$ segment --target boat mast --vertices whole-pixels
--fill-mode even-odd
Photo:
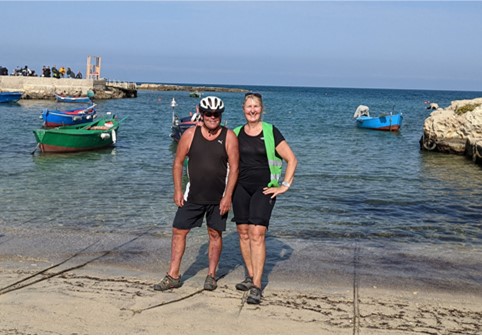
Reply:
[[[177,107],[177,103],[173,97],[171,102],[172,114],[172,122],[173,124],[176,118],[175,113],[175,107]]]

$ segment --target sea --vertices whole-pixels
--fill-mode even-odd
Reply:
[[[269,235],[283,241],[308,242],[313,245],[358,243],[379,248],[398,245],[405,248],[430,247],[431,254],[441,255],[454,250],[460,263],[481,254],[482,246],[482,168],[463,156],[421,151],[419,141],[423,133],[423,123],[432,111],[426,109],[427,100],[445,108],[454,100],[482,98],[482,92],[344,88],[330,88],[220,85],[229,88],[239,88],[261,93],[264,99],[265,111],[263,119],[279,128],[297,157],[299,162],[292,188],[278,198],[270,225]],[[109,233],[138,233],[152,227],[157,234],[169,236],[176,207],[173,202],[172,163],[177,145],[170,137],[173,112],[183,117],[194,111],[199,99],[190,97],[188,91],[138,91],[138,98],[103,100],[95,100],[98,116],[110,112],[125,120],[121,123],[115,147],[91,152],[60,154],[39,153],[32,130],[42,127],[40,116],[43,109],[72,109],[73,105],[44,100],[21,100],[18,104],[0,104],[0,226],[22,229],[57,230]],[[383,113],[402,113],[404,118],[400,132],[383,132],[356,128],[352,115],[360,104],[369,106],[371,115]],[[203,92],[204,96],[215,95],[223,99],[226,107],[222,122],[231,129],[244,122],[242,107],[244,92]],[[474,260],[467,271],[474,282],[482,280],[480,261]],[[205,230],[193,230],[193,235],[205,235]],[[229,221],[227,229],[233,232],[235,225]],[[173,97],[178,105],[174,108],[170,107]]]

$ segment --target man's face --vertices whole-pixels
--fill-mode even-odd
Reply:
[[[205,112],[203,115],[203,120],[206,127],[210,130],[214,130],[218,128],[220,124],[222,116],[222,113],[216,112]]]

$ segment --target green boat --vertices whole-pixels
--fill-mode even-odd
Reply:
[[[54,128],[46,128],[38,129],[33,131],[39,148],[43,152],[55,152],[60,153],[86,151],[99,149],[114,146],[117,140],[117,134],[120,123],[115,116],[109,116],[100,118],[93,122],[69,126],[62,126]]]

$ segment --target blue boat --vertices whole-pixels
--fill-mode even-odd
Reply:
[[[87,96],[83,97],[63,96],[55,94],[55,99],[56,97],[57,102],[72,103],[91,103],[91,101],[90,97]]]
[[[173,97],[171,103],[172,113],[172,121],[171,132],[170,136],[174,141],[179,142],[182,135],[187,129],[191,127],[196,126],[201,119],[201,114],[197,110],[194,114],[190,113],[188,116],[180,117],[173,111],[177,107],[177,103]]]
[[[0,92],[0,103],[11,103],[16,102],[21,99],[22,96],[22,92]]]
[[[197,125],[197,124],[200,119],[200,115],[196,116],[188,115],[190,116],[181,117],[175,116],[173,120],[171,130],[171,135],[170,133],[171,138],[177,142],[179,142],[180,139],[183,133],[189,128]]]
[[[389,113],[381,115],[377,117],[370,116],[368,107],[363,105],[359,105],[353,117],[355,118],[356,126],[360,128],[370,129],[384,131],[399,131],[402,125],[403,117],[402,113],[396,114]]]
[[[79,108],[71,110],[55,110],[43,109],[41,117],[44,121],[44,127],[53,127],[75,125],[89,122],[93,121],[96,115],[95,104],[86,108]]]

